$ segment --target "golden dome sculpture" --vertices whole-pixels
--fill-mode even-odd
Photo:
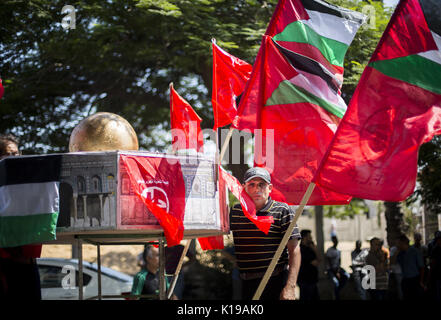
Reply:
[[[69,152],[90,151],[128,150],[138,150],[139,148],[137,135],[133,128],[127,120],[116,114],[105,112],[99,112],[82,120],[73,130],[70,137],[69,146]]]

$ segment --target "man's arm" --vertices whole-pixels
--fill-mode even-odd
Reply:
[[[282,290],[280,297],[281,300],[296,300],[295,293],[295,289],[297,280],[298,272],[300,267],[301,261],[301,257],[300,248],[298,244],[298,239],[292,239],[288,241],[287,246],[289,256],[289,260],[288,262],[289,266],[289,270],[288,279],[286,285]]]

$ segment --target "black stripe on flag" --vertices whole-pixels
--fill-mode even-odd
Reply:
[[[0,186],[15,184],[38,183],[54,181],[60,181],[62,155],[45,155],[43,156],[19,156],[6,158],[0,161]]]
[[[439,0],[419,0],[422,9],[427,23],[431,31],[441,36],[441,1]],[[441,48],[437,48],[440,49],[441,51]]]
[[[304,8],[308,10],[315,11],[332,15],[349,20],[357,22],[363,24],[366,20],[366,16],[358,12],[330,4],[325,1],[317,0],[301,0],[302,5],[303,4]]]
[[[342,84],[340,82],[332,73],[321,64],[314,60],[310,58],[294,52],[283,47],[273,40],[274,44],[276,45],[279,50],[286,58],[294,68],[316,75],[323,79],[327,83],[329,87],[333,92],[337,93]]]

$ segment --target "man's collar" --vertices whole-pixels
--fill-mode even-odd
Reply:
[[[274,200],[273,201],[269,195],[267,203],[259,210],[257,211],[262,212],[268,211],[272,204]]]

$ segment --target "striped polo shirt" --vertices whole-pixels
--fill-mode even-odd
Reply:
[[[293,210],[285,203],[275,201],[269,198],[267,204],[255,214],[258,216],[274,216],[274,222],[271,226],[267,235],[258,229],[244,214],[240,204],[233,206],[230,211],[230,228],[233,234],[237,264],[241,273],[264,273],[268,267],[290,223],[294,216]],[[284,267],[288,262],[288,251],[285,247],[276,267]],[[297,238],[301,238],[297,225],[293,230],[290,239]]]

